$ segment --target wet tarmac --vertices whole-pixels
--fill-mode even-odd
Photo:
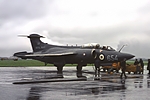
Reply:
[[[147,74],[147,71],[145,66],[144,74],[127,74],[128,78],[126,79],[120,79],[119,74],[112,74],[110,75],[105,73],[101,73],[100,78],[100,80],[94,80],[94,71],[92,66],[88,66],[83,68],[83,75],[87,77],[85,81],[85,77],[77,78],[76,75],[76,67],[64,67],[63,76],[65,78],[55,77],[57,76],[57,72],[55,67],[0,67],[0,100],[150,100],[150,78]],[[33,83],[21,84],[14,84],[12,83],[19,82],[33,82],[36,81],[40,81],[38,82]],[[58,81],[51,81],[53,80],[60,80]],[[59,81],[61,80],[67,80],[65,81]],[[40,82],[41,80],[44,82]]]

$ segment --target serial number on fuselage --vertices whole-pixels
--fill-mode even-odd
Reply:
[[[118,59],[118,55],[107,55],[107,60],[110,61],[117,61]]]

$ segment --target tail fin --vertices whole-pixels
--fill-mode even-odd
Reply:
[[[45,49],[47,44],[42,42],[40,39],[40,38],[44,38],[44,37],[37,34],[31,34],[31,35],[26,37],[30,38],[30,41],[32,46],[33,52],[37,52],[42,50]]]

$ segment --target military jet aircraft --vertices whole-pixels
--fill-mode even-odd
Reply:
[[[121,51],[116,51],[111,47],[109,46],[105,47],[107,46],[100,47],[100,45],[98,44],[88,44],[81,46],[63,46],[55,45],[44,43],[39,39],[44,37],[37,34],[32,34],[28,36],[27,36],[30,40],[32,46],[33,52],[18,52],[14,54],[14,56],[19,57],[23,59],[33,59],[41,61],[46,63],[55,64],[53,65],[57,67],[57,70],[58,74],[62,74],[63,68],[64,65],[65,67],[65,64],[77,64],[77,71],[79,74],[82,70],[82,67],[87,65],[88,64],[95,64],[95,70],[96,68],[95,73],[101,65],[115,62],[119,62],[123,60],[124,59],[128,60],[134,57],[135,56],[130,54],[124,53],[119,52]]]

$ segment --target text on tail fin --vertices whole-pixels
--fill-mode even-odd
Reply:
[[[44,38],[44,37],[37,34],[32,34],[26,37],[30,38],[31,43],[33,51],[33,52],[37,52],[43,50],[45,47],[46,49],[46,43],[43,43],[40,39],[40,38]]]

